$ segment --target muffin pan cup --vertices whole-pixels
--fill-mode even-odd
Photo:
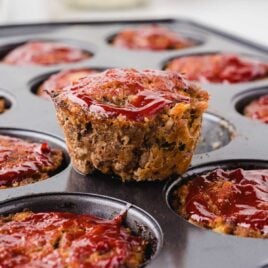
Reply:
[[[32,40],[52,40],[70,43],[92,52],[94,57],[82,62],[45,67],[39,66],[16,67],[0,63],[0,88],[14,97],[15,103],[8,112],[0,115],[0,128],[7,130],[35,131],[50,135],[62,142],[63,134],[58,125],[54,108],[52,103],[33,94],[31,90],[35,82],[40,83],[40,78],[63,69],[87,67],[92,68],[104,69],[110,67],[131,67],[141,69],[149,68],[162,69],[167,60],[179,56],[208,52],[232,52],[253,56],[268,62],[268,49],[261,46],[193,22],[176,19],[167,20],[84,23],[60,23],[12,26],[1,26],[0,31],[0,36],[6,36],[0,39],[0,55],[3,56],[4,50],[10,45]],[[0,213],[12,212],[23,207],[19,201],[8,200],[34,194],[33,199],[40,198],[44,207],[59,208],[56,200],[51,207],[51,196],[57,196],[59,202],[66,200],[67,194],[63,197],[59,192],[80,192],[82,196],[70,194],[73,201],[78,202],[87,193],[91,193],[118,198],[139,207],[144,210],[156,220],[163,232],[163,245],[156,256],[146,267],[160,268],[165,267],[176,268],[215,267],[219,268],[232,267],[264,267],[268,264],[267,254],[268,240],[247,238],[218,234],[214,232],[194,226],[175,214],[169,206],[166,198],[169,182],[135,182],[123,183],[112,176],[95,173],[87,176],[79,175],[69,164],[62,172],[46,180],[21,187],[0,190]],[[242,116],[236,109],[236,98],[245,91],[268,87],[268,78],[247,83],[235,84],[202,84],[203,88],[207,89],[211,96],[210,106],[208,112],[204,117],[208,127],[204,131],[207,145],[193,157],[192,168],[208,165],[228,160],[228,166],[234,159],[236,163],[245,162],[254,164],[258,159],[266,168],[268,161],[268,129],[267,125],[254,121]],[[187,37],[197,38],[203,41],[197,46],[180,50],[174,50],[159,52],[133,51],[111,47],[106,40],[121,29],[127,26],[138,26],[146,23],[157,23],[182,33],[187,33]],[[223,142],[223,146],[214,150],[208,150],[211,143]],[[107,207],[112,207],[109,200],[103,204],[105,213]],[[224,128],[222,135],[212,130],[218,130]],[[156,236],[161,246],[162,236]]]

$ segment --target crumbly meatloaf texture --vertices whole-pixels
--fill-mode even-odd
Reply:
[[[267,187],[268,179],[268,170],[247,170],[239,169],[223,171],[221,168],[202,175],[197,175],[177,189],[174,193],[173,202],[173,206],[178,213],[192,223],[203,227],[208,228],[220,233],[231,234],[245,237],[268,238],[268,205],[267,201],[268,191]]]
[[[121,216],[119,216],[111,220],[103,219],[88,215],[82,215],[64,212],[42,212],[38,213],[28,212],[22,212],[4,217],[0,217],[0,267],[11,268],[27,268],[31,267],[48,268],[73,268],[77,267],[90,268],[118,268],[122,267],[131,268],[139,268],[145,259],[145,251],[149,243],[139,236],[132,234],[131,230],[123,226]]]
[[[53,87],[58,89],[63,88],[79,79],[96,72],[95,70],[80,68],[82,69],[78,69],[64,70],[60,72],[50,76],[47,80],[42,83],[37,90],[36,94],[41,97],[46,99],[50,99],[50,98],[46,91],[46,88],[50,88]]]
[[[69,45],[53,42],[40,41],[40,42],[36,41],[32,41],[19,46],[14,49],[10,52],[4,57],[3,62],[4,63],[12,65],[51,65],[67,63],[78,62],[86,59],[92,56],[89,53],[82,50]]]
[[[63,90],[51,89],[50,94],[56,106],[58,120],[64,131],[73,165],[80,173],[88,174],[96,170],[109,174],[116,174],[124,180],[162,180],[174,174],[183,174],[188,167],[199,137],[202,119],[202,113],[207,109],[208,93],[187,82],[178,74],[170,72],[151,70],[139,71],[132,69],[111,69],[104,72],[92,75],[80,80],[71,87],[67,87]]]
[[[262,96],[250,102],[244,109],[244,115],[252,119],[261,121],[262,122],[268,124],[268,94],[263,96]]]
[[[57,172],[61,166],[63,161],[63,153],[61,150],[52,148],[46,143],[33,143],[17,138],[0,135],[0,189],[3,188],[20,186],[46,179]]]
[[[126,28],[121,31],[114,37],[112,41],[112,45],[117,47],[130,49],[137,50],[146,50],[159,51],[176,49],[180,49],[190,47],[194,45],[193,41],[186,38],[175,32],[174,32],[167,28],[156,25],[149,25],[135,28]]]
[[[237,83],[251,81],[263,78],[268,77],[268,64],[264,63],[235,54],[205,54],[203,55],[189,56],[185,56],[173,59],[166,65],[165,69],[168,70],[177,72],[184,73],[189,80],[202,82],[223,83]]]

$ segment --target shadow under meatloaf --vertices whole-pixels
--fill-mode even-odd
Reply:
[[[122,180],[162,180],[174,174],[181,174],[185,172],[189,165],[200,134],[202,114],[207,107],[208,96],[206,92],[187,82],[178,74],[170,72],[150,70],[138,71],[131,69],[111,69],[99,74],[94,74],[89,77],[80,80],[72,86],[59,91],[51,89],[50,94],[56,106],[59,123],[63,127],[69,152],[75,169],[81,173],[88,174],[96,169],[104,173],[111,173],[120,176]],[[155,109],[140,113],[135,113],[135,101],[145,93],[150,95],[143,99],[142,109],[151,105]],[[161,107],[157,109],[156,105],[161,104]]]

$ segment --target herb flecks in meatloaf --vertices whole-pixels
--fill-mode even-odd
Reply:
[[[222,233],[232,234],[247,237],[268,238],[268,191],[267,187],[268,181],[268,170],[242,170],[244,169],[226,170],[218,169],[206,174],[193,176],[194,177],[175,191],[174,196],[174,207],[178,213],[188,220],[193,223],[213,230]]]
[[[33,41],[21,45],[12,50],[4,57],[3,62],[4,63],[12,65],[19,65],[23,66],[30,65],[45,65],[43,66],[51,65],[69,63],[78,62],[86,59],[91,57],[90,54],[80,49],[66,44],[54,42],[42,41]]]
[[[46,143],[34,143],[23,140],[19,138],[12,137],[0,135],[0,189],[2,188],[20,186],[31,183],[41,180],[45,179],[52,175],[59,169],[62,164],[63,158],[63,153],[58,149],[49,148],[51,147]]]
[[[101,73],[94,74],[79,80],[72,85],[60,90],[56,88],[50,89],[49,93],[55,104],[59,123],[63,127],[70,155],[75,169],[84,174],[88,174],[95,170],[99,170],[104,173],[115,174],[119,176],[124,180],[162,180],[173,174],[181,174],[188,168],[199,136],[202,119],[202,113],[207,109],[208,94],[194,85],[185,80],[181,75],[170,72],[151,70],[138,71],[133,69],[111,69]]]
[[[114,37],[112,41],[112,45],[121,48],[125,48],[135,50],[159,51],[168,50],[181,49],[193,46],[194,42],[171,30],[167,28],[156,25],[146,25],[141,27],[133,28],[127,28],[122,30]]]
[[[111,220],[103,219],[88,215],[81,215],[64,212],[42,212],[38,213],[28,212],[21,212],[5,217],[0,217],[0,266],[13,268],[26,267],[50,267],[65,268],[82,267],[86,268],[99,267],[115,267],[139,268],[144,261],[145,257],[145,252],[148,242],[139,236],[132,234],[131,230],[122,225],[122,217],[119,216]]]

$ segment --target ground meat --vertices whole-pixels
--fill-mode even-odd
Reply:
[[[194,45],[192,41],[181,36],[179,34],[172,31],[167,28],[162,27],[155,25],[150,25],[148,26],[144,26],[136,28],[127,28],[121,31],[114,37],[112,41],[112,45],[117,47],[130,49],[141,50],[164,51],[162,50],[180,49],[190,47]]]
[[[63,153],[58,149],[53,149],[46,143],[34,143],[30,142],[17,138],[6,136],[0,135],[0,188],[12,187],[19,186],[45,179],[52,175],[61,167],[63,160]]]
[[[218,169],[203,175],[197,175],[192,178],[185,184],[175,191],[174,196],[174,207],[178,213],[191,222],[200,226],[212,229],[218,232],[248,237],[268,238],[268,181],[268,170],[248,170],[238,169],[225,171],[221,169]]]
[[[146,245],[148,245],[147,241],[138,236],[132,234],[131,230],[122,225],[122,216],[118,216],[111,220],[103,219],[88,215],[82,215],[64,212],[41,212],[37,213],[29,212],[22,212],[4,217],[0,217],[0,267],[11,268],[41,267],[70,268],[78,267],[89,268],[118,268],[122,267],[135,268],[139,267],[144,262]]]
[[[176,71],[177,72],[184,73],[189,80],[193,80],[203,82],[224,83],[222,82],[231,83],[235,83],[251,81],[258,79],[264,78],[268,76],[268,65],[257,61],[245,58],[235,54],[208,54],[210,55],[187,56],[176,58],[170,61],[166,66],[166,70]]]
[[[268,95],[266,95],[259,97],[260,98],[254,100],[247,105],[244,109],[244,115],[250,118],[261,121],[262,122],[268,124]]]
[[[43,41],[42,42],[32,41],[34,42],[29,42],[19,46],[14,49],[5,56],[3,60],[4,63],[12,65],[51,65],[67,63],[78,62],[89,58],[91,55],[87,52],[81,50],[72,46],[60,43]]]
[[[59,122],[64,131],[67,144],[73,165],[80,173],[87,174],[99,169],[102,173],[115,174],[119,176],[124,180],[162,180],[173,174],[182,174],[189,166],[200,132],[202,113],[207,109],[208,93],[187,82],[178,74],[170,72],[151,70],[139,71],[132,69],[110,69],[104,72],[91,75],[78,81],[62,90],[52,89],[49,92],[55,104]]]
[[[85,77],[90,74],[91,74],[97,71],[89,69],[83,68],[79,69],[64,70],[58,73],[51,76],[45,81],[40,85],[36,93],[39,96],[46,99],[50,99],[49,95],[46,92],[46,88],[49,87],[56,88],[58,89],[63,88],[81,78]]]

